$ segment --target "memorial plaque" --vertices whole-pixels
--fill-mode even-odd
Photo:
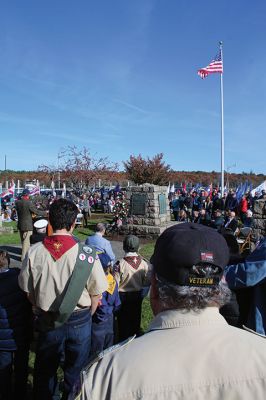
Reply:
[[[142,194],[144,193],[138,194],[140,193],[133,193],[131,199],[131,214],[134,215],[145,215],[146,213],[147,194]]]
[[[160,215],[165,214],[166,214],[166,196],[163,194],[161,194],[158,196],[159,200],[159,213]]]

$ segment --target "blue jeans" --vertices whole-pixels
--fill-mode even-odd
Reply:
[[[114,339],[114,332],[113,313],[106,318],[106,320],[99,322],[93,322],[92,325],[92,329],[91,352],[91,356],[95,356],[102,351],[107,348],[113,345]]]
[[[0,351],[0,400],[21,399],[26,399],[27,395],[27,387],[28,367],[29,345],[21,347],[18,347],[18,349],[14,351]]]
[[[64,377],[63,398],[67,398],[78,378],[82,369],[86,365],[89,356],[91,341],[91,315],[90,310],[86,309],[81,311],[73,312],[71,316],[67,322],[59,328],[46,332],[40,332],[38,339],[36,353],[36,358],[34,368],[34,378],[33,387],[34,399],[44,400],[55,399],[54,395],[57,387],[57,382],[56,373],[61,360],[64,358]]]

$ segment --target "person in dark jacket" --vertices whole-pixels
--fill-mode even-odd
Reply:
[[[213,213],[215,213],[215,211],[219,210],[223,211],[225,207],[225,199],[221,197],[221,195],[222,194],[218,193],[217,194],[212,200],[213,204],[212,209]]]
[[[211,222],[211,219],[209,214],[205,209],[201,209],[199,213],[199,218],[197,222],[198,223],[199,223],[206,226],[210,226]]]
[[[225,202],[225,208],[230,210],[231,211],[236,211],[238,206],[238,202],[237,199],[236,194],[237,193],[230,191],[227,196]]]
[[[243,309],[242,305],[239,305],[238,297],[238,291],[231,290],[231,297],[230,302],[222,306],[219,311],[230,325],[241,328],[242,326],[242,321]],[[229,249],[230,259],[227,265],[236,264],[243,261],[243,257],[239,254],[239,248],[236,237],[231,233],[224,231],[222,234],[226,241]],[[239,296],[241,296],[240,292]]]
[[[9,400],[18,399],[23,400],[27,398],[27,384],[29,347],[31,335],[30,323],[31,319],[31,306],[25,294],[18,286],[18,276],[21,271],[17,268],[13,268],[9,269],[9,254],[5,251],[0,251],[0,400]]]
[[[243,324],[248,328],[266,337],[266,237],[263,237],[253,252],[246,258],[244,262],[236,263],[238,264],[228,265],[225,269],[225,277],[229,287],[232,290],[241,290],[248,288],[250,291],[249,296],[242,297],[243,302],[243,306],[245,309],[246,317],[242,319]]]
[[[236,233],[235,232],[238,226],[238,220],[236,219],[236,215],[234,211],[229,211],[229,213],[228,217],[225,221],[224,228],[225,228],[232,231],[232,233]]]
[[[219,231],[224,225],[224,216],[223,218],[221,210],[217,209],[214,214],[214,219],[211,223],[210,226],[215,229]]]
[[[29,199],[29,190],[25,188],[22,194],[22,198],[16,202],[16,207],[18,219],[18,228],[20,235],[22,246],[22,252],[21,261],[23,261],[27,252],[30,247],[30,237],[32,234],[33,229],[32,214],[42,217],[47,216],[47,211],[44,211],[37,209]]]

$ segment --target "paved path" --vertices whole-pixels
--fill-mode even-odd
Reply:
[[[20,258],[21,260],[21,245],[0,245],[0,250],[5,250],[9,252],[10,257],[11,261],[10,266],[13,267],[21,267],[21,263]],[[116,259],[121,259],[124,255],[123,247],[123,243],[120,241],[110,241],[114,252],[116,257]]]

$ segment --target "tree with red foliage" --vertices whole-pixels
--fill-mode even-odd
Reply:
[[[155,157],[144,159],[140,154],[136,157],[131,155],[129,160],[123,163],[127,174],[130,179],[137,184],[150,183],[150,184],[163,185],[168,184],[170,171],[170,166],[163,161],[163,153],[159,153],[154,156]]]

